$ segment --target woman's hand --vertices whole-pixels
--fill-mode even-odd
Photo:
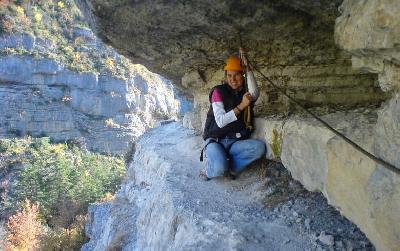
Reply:
[[[246,71],[252,71],[252,68],[250,64],[248,63],[247,56],[246,57],[247,53],[246,50],[242,47],[240,47],[239,50],[239,56],[242,61],[243,65],[246,67]]]
[[[246,53],[246,51],[244,47],[240,47],[239,50],[240,56],[247,54]]]
[[[247,92],[243,95],[241,103],[238,106],[238,108],[242,111],[247,107],[249,106],[252,100],[252,97],[250,93],[248,92]]]
[[[244,48],[242,47],[240,47],[239,50],[239,56],[242,61],[243,65],[247,67],[248,65],[246,56],[246,52]]]
[[[233,110],[236,116],[238,117],[241,112],[249,106],[252,100],[252,97],[250,93],[248,92],[247,92],[243,95],[241,103],[236,107]]]

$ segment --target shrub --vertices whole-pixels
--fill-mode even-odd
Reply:
[[[16,13],[21,16],[24,16],[25,15],[25,11],[24,8],[20,7],[22,6],[17,6],[16,9]]]
[[[109,57],[107,57],[105,61],[105,65],[108,70],[113,73],[115,70],[115,62],[113,58]]]
[[[75,52],[72,57],[72,61],[71,66],[74,70],[81,71],[88,71],[92,68],[91,63],[88,57],[84,54],[79,52]]]
[[[41,23],[42,19],[42,14],[40,12],[36,12],[34,15],[34,19],[36,23]]]
[[[100,56],[98,46],[91,43],[87,43],[81,38],[75,38],[73,35],[73,27],[89,27],[83,16],[73,0],[53,1],[9,0],[0,0],[0,30],[9,33],[13,32],[26,33],[33,33],[35,36],[53,41],[55,47],[45,51],[36,51],[41,56],[54,59],[63,64],[71,70],[79,71],[108,72],[117,77],[124,79],[131,73],[130,67],[131,63],[122,57],[116,56],[114,50],[107,46],[102,46],[101,51],[105,53]],[[80,60],[74,59],[74,51],[86,52],[86,55],[82,55]],[[63,50],[64,47],[75,43],[76,48],[68,53]]]
[[[19,129],[13,128],[9,128],[8,131],[9,134],[13,134],[18,137],[22,137],[23,135],[23,131],[22,131]]]
[[[73,63],[78,64],[80,63],[81,59],[81,54],[78,52],[77,52],[73,54]]]
[[[0,8],[5,8],[9,5],[11,0],[0,0]]]
[[[5,32],[9,33],[13,32],[14,28],[15,25],[14,20],[13,20],[8,16],[3,16],[2,18],[1,16],[1,21],[0,26],[1,24],[1,30]]]
[[[123,178],[125,171],[124,164],[122,159],[82,151],[73,144],[52,144],[48,138],[29,138],[24,139],[0,140],[1,156],[7,160],[19,161],[24,167],[19,169],[16,179],[12,185],[13,190],[3,203],[4,207],[2,213],[9,213],[15,211],[21,206],[25,209],[17,213],[10,221],[10,231],[8,245],[9,249],[25,250],[77,250],[86,241],[84,231],[85,220],[83,216],[76,216],[86,214],[88,204],[97,201],[111,200],[115,191]],[[31,228],[18,228],[19,225],[24,226],[25,222],[33,222]],[[42,223],[47,223],[48,227],[45,232],[39,222],[39,216]],[[39,227],[43,233],[39,238],[35,233]],[[33,243],[30,249],[26,249],[24,243]],[[40,248],[37,240],[41,237]],[[26,198],[33,202],[26,203]]]
[[[79,36],[75,38],[74,42],[75,46],[78,46],[84,44],[85,41],[85,37],[81,36]]]
[[[120,126],[114,122],[112,118],[109,118],[104,121],[104,122],[107,127],[112,128],[119,128]]]
[[[27,146],[27,142],[29,142],[29,138],[28,137],[26,141],[23,141],[16,139],[11,140],[5,139],[0,140],[4,143],[1,144],[8,147],[5,150],[6,155],[10,155],[14,156],[19,155],[24,152]]]
[[[58,8],[62,9],[62,7],[63,9],[65,5],[64,2],[60,1],[57,3]]]
[[[42,240],[41,245],[41,250],[79,250],[82,245],[87,241],[85,234],[84,228],[86,220],[85,216],[80,215],[75,218],[74,223],[70,227],[66,228],[59,228],[55,230],[51,230],[47,232],[47,233]]]
[[[67,28],[72,25],[73,17],[70,13],[66,12],[62,12],[64,13],[61,13],[59,17],[59,21],[60,25],[64,25],[65,28]]]
[[[10,145],[9,142],[9,140],[2,139],[1,141],[0,139],[0,153],[6,153]]]
[[[19,17],[19,20],[21,24],[25,27],[27,27],[31,25],[31,21],[30,20],[27,16],[23,15]]]
[[[75,215],[79,213],[85,213],[88,204],[99,200],[105,196],[108,192],[113,193],[117,188],[125,174],[125,170],[123,160],[118,158],[80,151],[77,147],[64,144],[51,144],[48,138],[31,139],[30,144],[21,140],[16,141],[8,146],[2,146],[9,155],[13,154],[23,157],[25,168],[21,170],[19,176],[14,185],[14,192],[9,204],[16,208],[27,198],[41,205],[40,210],[46,222],[52,226],[59,225],[66,226],[72,222]]]
[[[65,53],[69,55],[73,55],[74,49],[70,46],[64,46],[66,47],[62,47],[61,50]]]
[[[113,200],[115,196],[115,195],[109,192],[108,192],[104,195],[105,196],[98,201],[102,203],[104,202],[108,202]]]
[[[7,239],[8,245],[11,250],[38,250],[40,243],[40,238],[43,228],[39,221],[39,208],[37,204],[33,204],[28,200],[26,200],[23,207],[22,211],[17,212],[16,214],[10,217],[7,223],[8,232]]]

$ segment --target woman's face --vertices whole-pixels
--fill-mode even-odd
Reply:
[[[230,87],[235,90],[239,90],[243,85],[244,81],[244,76],[243,78],[242,72],[238,71],[229,71],[229,69],[226,73],[226,75],[227,81]]]

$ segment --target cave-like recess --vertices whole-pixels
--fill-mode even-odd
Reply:
[[[335,19],[340,15],[339,8],[342,0],[294,0],[280,1],[276,0],[264,1],[163,1],[159,0],[149,1],[134,1],[76,0],[91,26],[100,37],[134,62],[143,64],[151,70],[173,80],[178,87],[182,87],[182,77],[193,72],[201,80],[201,84],[194,87],[186,84],[186,92],[194,95],[203,87],[212,82],[216,82],[215,73],[221,70],[226,57],[238,51],[242,37],[242,45],[249,50],[249,56],[260,69],[306,107],[325,106],[343,109],[379,104],[385,98],[376,83],[376,75],[351,70],[351,57],[335,45],[334,40]],[[295,110],[295,106],[258,76],[261,88],[262,96],[256,107],[258,114],[264,114]]]

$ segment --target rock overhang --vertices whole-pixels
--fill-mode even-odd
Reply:
[[[185,73],[196,72],[187,78],[203,80],[204,84],[210,83],[209,72],[221,69],[226,56],[237,50],[239,30],[244,40],[244,45],[250,49],[250,56],[256,56],[257,62],[268,70],[268,74],[298,100],[305,101],[304,105],[332,103],[335,111],[342,104],[380,104],[377,121],[368,122],[372,129],[354,127],[350,130],[360,131],[363,145],[376,155],[397,165],[399,161],[398,111],[400,82],[398,54],[398,11],[400,6],[396,1],[380,0],[353,1],[345,0],[341,7],[342,14],[339,19],[338,8],[342,1],[242,1],[219,2],[203,1],[190,2],[136,1],[77,0],[96,31],[103,39],[136,62],[144,64],[150,69],[178,82]],[[342,213],[358,224],[379,250],[398,246],[398,230],[389,228],[399,222],[398,205],[398,176],[385,175],[385,170],[345,146],[343,142],[333,139],[327,143],[327,157],[311,152],[310,156],[323,161],[314,165],[319,174],[322,165],[326,165],[327,174],[316,175],[321,178],[316,186],[326,193],[334,205],[343,209]],[[261,86],[262,96],[255,108],[257,114],[266,113],[269,107],[287,105],[283,99]],[[310,141],[309,137],[299,141],[299,147],[287,147],[287,156],[294,157],[292,149],[301,149],[291,165],[288,160],[285,167],[292,170],[303,161],[306,172],[314,168],[304,151],[304,141]],[[202,109],[193,111],[193,117],[198,118],[209,108],[205,104]],[[199,103],[209,103],[204,91],[196,97]],[[340,175],[349,179],[349,184],[337,184]],[[294,127],[298,135],[304,135],[304,129]],[[352,54],[343,55],[338,46]],[[262,130],[261,134],[269,136],[268,130]],[[363,180],[355,187],[353,180]],[[315,128],[310,128],[311,135],[315,135]],[[293,125],[302,125],[301,121],[295,121]],[[339,122],[346,124],[346,120],[338,118]],[[357,213],[362,207],[366,213]],[[366,130],[372,137],[365,137]],[[360,204],[348,194],[360,200]],[[389,97],[390,101],[380,103]],[[387,91],[384,96],[380,90]],[[300,177],[302,183],[308,182]],[[371,114],[368,108],[365,114]],[[352,62],[356,69],[351,69]],[[381,192],[389,197],[381,196]],[[289,139],[284,135],[284,141]]]
[[[294,0],[280,1],[276,0],[264,1],[211,1],[207,0],[197,1],[163,1],[159,0],[149,1],[137,1],[76,0],[95,32],[105,41],[136,63],[141,63],[153,71],[161,74],[173,80],[179,84],[184,74],[193,71],[198,71],[200,75],[221,69],[227,56],[236,52],[240,45],[239,34],[243,41],[243,45],[250,49],[250,56],[254,56],[258,63],[262,65],[277,65],[309,63],[316,60],[321,60],[314,53],[302,52],[295,56],[285,55],[291,50],[307,50],[307,46],[313,46],[328,37],[329,42],[328,47],[332,47],[334,23],[338,14],[338,7],[343,0],[308,0],[304,1]]]

